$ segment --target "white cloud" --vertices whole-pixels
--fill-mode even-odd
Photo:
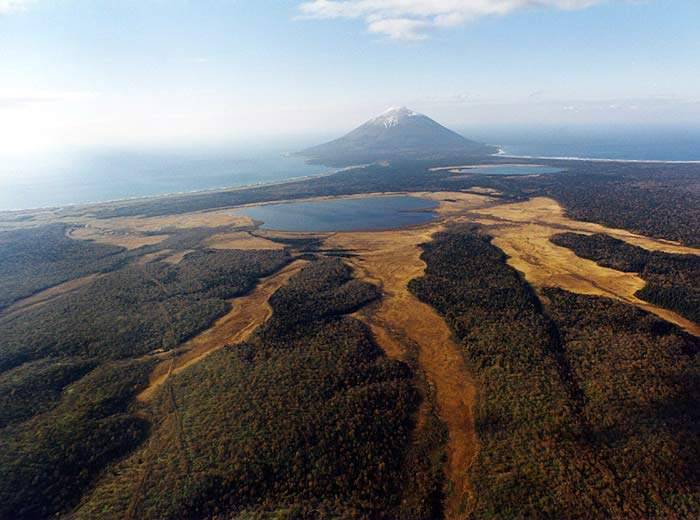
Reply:
[[[426,38],[425,34],[420,31],[428,25],[425,21],[407,18],[384,18],[378,17],[373,19],[368,19],[367,24],[370,32],[388,36],[393,39],[408,40],[420,40]]]
[[[23,9],[35,0],[0,0],[0,15],[6,14]]]
[[[384,35],[392,39],[403,40],[412,40],[425,39],[430,28],[452,27],[461,25],[480,17],[492,15],[504,15],[519,9],[539,7],[566,10],[583,9],[602,2],[604,0],[309,0],[298,5],[302,18],[319,19],[333,19],[344,18],[364,20],[370,32]]]

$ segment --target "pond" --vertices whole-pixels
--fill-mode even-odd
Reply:
[[[409,196],[373,196],[360,198],[344,198],[314,201],[276,203],[237,209],[234,214],[248,216],[263,223],[262,228],[283,231],[314,231],[318,232],[392,229],[429,222],[437,216],[433,210],[439,205],[435,201]]]
[[[463,174],[501,175],[505,176],[562,173],[564,170],[554,167],[539,165],[483,165],[481,166],[459,168],[456,172]]]

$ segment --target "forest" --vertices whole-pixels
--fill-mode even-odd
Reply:
[[[576,295],[557,289],[546,289],[539,297],[505,261],[505,257],[478,228],[463,226],[439,234],[424,248],[425,276],[413,281],[409,287],[419,298],[437,308],[462,342],[465,360],[478,379],[479,390],[476,426],[481,450],[470,472],[477,499],[473,518],[696,517],[700,511],[697,459],[700,455],[699,426],[696,403],[700,390],[699,341],[661,320],[631,306],[603,298]]]
[[[89,284],[32,308],[0,317],[0,518],[44,518],[69,511],[105,468],[131,451],[145,440],[151,427],[143,414],[133,408],[134,395],[148,382],[148,376],[156,361],[153,355],[171,349],[206,327],[229,309],[228,300],[251,290],[258,279],[279,269],[291,261],[288,251],[218,251],[201,249],[187,255],[176,265],[159,262],[142,264],[131,262],[102,274]],[[50,272],[37,260],[37,271]],[[171,242],[189,238],[176,235]],[[202,240],[196,233],[188,240]]]
[[[449,487],[443,472],[448,431],[437,416],[433,392],[417,362],[415,344],[402,361],[386,358],[357,311],[369,312],[382,296],[381,288],[357,279],[345,260],[354,251],[326,250],[318,236],[282,237],[254,231],[286,248],[266,251],[213,250],[202,241],[229,228],[162,229],[169,236],[160,243],[131,250],[68,238],[69,226],[60,224],[0,232],[0,518],[45,518],[68,514],[81,518],[365,518],[421,520],[440,518]],[[697,517],[700,513],[699,478],[700,441],[698,339],[637,308],[611,300],[528,285],[478,225],[449,226],[423,247],[426,274],[410,283],[411,292],[442,314],[462,347],[462,353],[479,389],[476,424],[480,452],[469,471],[476,498],[472,518]],[[502,202],[547,195],[562,203],[570,216],[689,244],[700,245],[698,166],[547,161],[565,173],[519,177],[464,175],[427,171],[428,163],[415,161],[365,167],[309,181],[103,206],[99,216],[161,215],[263,200],[395,190],[467,190],[476,186],[498,189]],[[650,252],[604,235],[561,234],[551,241],[604,266],[639,274],[648,284],[637,296],[700,322],[699,264],[696,256]],[[258,280],[279,270],[297,257],[310,263],[269,299],[273,314],[244,344],[229,345],[167,380],[148,404],[135,401],[157,362],[231,309],[231,299],[251,292]],[[17,311],[6,307],[47,287],[94,274],[77,289]],[[144,260],[146,254],[162,251],[187,252],[178,263]]]
[[[146,383],[153,362],[143,361],[107,362],[81,378],[79,374],[72,373],[72,378],[79,379],[65,387],[58,402],[44,402],[44,411],[27,420],[10,425],[0,430],[0,518],[14,519],[29,518],[48,518],[72,508],[95,477],[113,461],[125,455],[145,439],[148,433],[148,422],[129,411],[129,405],[137,390]],[[38,392],[34,398],[41,400],[43,396]]]
[[[51,224],[35,228],[0,231],[0,311],[5,307],[22,298],[29,296],[38,291],[88,274],[113,270],[124,260],[120,254],[124,248],[83,241],[73,240],[66,236],[67,226],[60,224]]]
[[[688,245],[700,246],[700,230],[696,223],[700,221],[700,164],[633,163],[589,161],[539,160],[535,163],[561,168],[562,172],[535,176],[453,175],[446,171],[430,171],[430,168],[458,164],[533,164],[534,160],[488,157],[478,159],[456,156],[432,161],[394,161],[390,164],[375,164],[313,179],[271,186],[160,198],[105,207],[97,213],[102,218],[139,215],[161,215],[224,207],[265,201],[389,191],[456,191],[479,187],[489,188],[500,191],[502,200],[523,200],[532,196],[551,196],[564,207],[571,218],[599,223],[611,227],[628,229],[649,236],[679,241]]]
[[[431,518],[434,510],[424,508],[431,503],[430,466],[430,450],[419,444],[410,449],[413,416],[420,400],[415,373],[408,364],[387,359],[374,343],[367,326],[347,314],[379,297],[376,287],[353,279],[350,269],[338,258],[312,262],[275,293],[271,301],[273,315],[247,343],[228,346],[174,378],[159,394],[153,405],[154,416],[163,418],[154,429],[151,442],[116,467],[114,472],[102,480],[77,511],[77,518],[198,518],[217,516],[252,518]],[[412,501],[401,500],[404,488],[411,488]],[[415,466],[404,466],[409,451]]]
[[[585,235],[573,233],[562,233],[551,238],[553,243],[571,249],[578,256],[592,260],[600,265],[621,271],[638,273],[648,284],[636,293],[638,297],[656,305],[672,310],[693,321],[700,323],[700,256],[692,255],[671,254],[657,251],[649,251],[603,234]]]
[[[104,275],[85,287],[16,316],[0,317],[0,370],[6,370],[25,362],[47,357],[76,356],[95,358],[102,360],[126,358],[145,354],[158,349],[169,350],[205,327],[228,310],[227,299],[240,295],[251,289],[257,279],[273,272],[289,261],[288,254],[284,252],[216,251],[201,250],[189,254],[177,265],[158,262],[141,265],[131,265]]]
[[[531,183],[534,188],[552,196],[564,207],[571,218],[604,224],[608,227],[625,229],[648,236],[673,240],[692,246],[700,246],[700,188],[700,164],[634,163],[602,163],[581,161],[582,164],[558,163],[569,170],[568,174],[545,176]]]

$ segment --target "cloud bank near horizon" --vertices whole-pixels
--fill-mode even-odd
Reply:
[[[460,26],[484,16],[503,16],[517,10],[528,8],[552,8],[562,10],[574,10],[587,8],[603,2],[603,0],[309,0],[299,4],[300,17],[308,19],[362,19],[366,24],[368,31],[391,39],[412,41],[426,39],[430,30]]]

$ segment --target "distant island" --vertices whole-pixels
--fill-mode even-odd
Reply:
[[[299,151],[298,155],[305,157],[311,162],[332,166],[342,166],[400,159],[442,159],[454,157],[472,157],[492,155],[498,151],[496,147],[472,141],[441,125],[429,117],[404,107],[392,107],[378,116],[371,119],[347,134],[335,140]]]

